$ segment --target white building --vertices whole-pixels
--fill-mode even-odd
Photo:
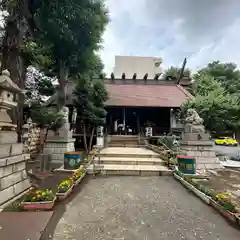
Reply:
[[[115,63],[114,72],[115,78],[121,78],[122,74],[124,73],[126,74],[126,78],[132,78],[135,73],[137,74],[137,79],[142,79],[147,72],[148,76],[148,79],[154,79],[155,75],[158,74],[162,73],[162,69],[160,66],[162,62],[162,58],[151,57],[131,56],[115,56]]]

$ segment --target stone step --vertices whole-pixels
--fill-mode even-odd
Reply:
[[[109,135],[110,138],[113,139],[123,138],[126,139],[137,139],[140,137],[136,135]]]
[[[120,158],[118,157],[123,158],[121,157],[126,158],[155,158],[159,159],[160,157],[160,155],[158,154],[151,154],[145,153],[147,154],[133,153],[127,153],[121,152],[123,153],[117,152],[115,153],[101,153],[97,154],[97,156],[104,157],[109,157]]]
[[[89,175],[94,173],[93,171],[97,172],[103,175],[118,175],[137,176],[165,176],[172,175],[172,170],[169,170],[167,167],[159,165],[119,165],[106,164],[102,165],[95,165],[95,167],[92,165],[89,166],[87,170]]]
[[[133,140],[110,140],[109,144],[110,143],[115,144],[139,144],[139,141]]]
[[[108,147],[126,147],[137,148],[141,148],[145,147],[145,145],[133,144],[118,143],[112,143],[108,144]]]
[[[114,157],[101,157],[100,160],[96,157],[94,160],[94,163],[97,164],[101,164],[106,165],[104,164],[119,165],[162,165],[164,164],[163,160],[162,160],[158,158],[134,158]]]

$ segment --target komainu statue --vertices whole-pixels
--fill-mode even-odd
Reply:
[[[203,124],[203,120],[196,111],[195,109],[191,108],[187,110],[187,116],[185,120],[185,122],[186,124],[191,126],[192,132],[204,132],[205,130]]]

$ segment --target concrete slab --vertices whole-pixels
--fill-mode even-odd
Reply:
[[[40,240],[42,234],[54,212],[53,211],[49,211],[47,212],[1,212],[0,215],[0,239],[3,240]]]

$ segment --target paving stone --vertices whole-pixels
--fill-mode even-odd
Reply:
[[[0,215],[0,227],[1,225],[0,234],[0,239],[3,240],[40,240],[42,234],[54,212],[52,211],[47,211],[43,212],[1,212]],[[44,238],[46,239],[50,239],[49,236],[48,238]]]

